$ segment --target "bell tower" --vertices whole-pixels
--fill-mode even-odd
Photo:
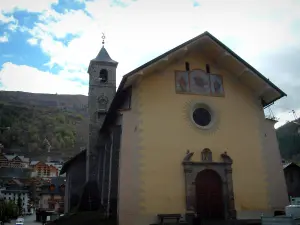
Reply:
[[[89,141],[87,151],[87,181],[91,180],[95,181],[97,179],[98,167],[98,155],[99,150],[97,146],[99,135],[99,131],[107,113],[110,105],[114,97],[116,90],[116,70],[118,62],[112,60],[104,46],[104,41],[105,37],[103,33],[102,40],[102,47],[96,58],[92,59],[89,66],[88,70],[89,76],[89,93],[88,100],[89,122]]]
[[[104,147],[101,142],[99,132],[106,116],[111,103],[114,97],[116,90],[116,70],[118,62],[112,60],[104,46],[104,41],[105,37],[103,33],[102,40],[102,47],[96,58],[91,60],[88,68],[89,80],[88,113],[89,111],[89,137],[86,158],[86,182],[83,189],[80,202],[77,211],[95,211],[100,209],[104,209],[101,203],[101,193],[99,187],[99,166],[100,154]]]

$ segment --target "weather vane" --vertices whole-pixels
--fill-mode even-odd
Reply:
[[[105,42],[105,35],[106,34],[102,33],[102,42],[103,46]]]

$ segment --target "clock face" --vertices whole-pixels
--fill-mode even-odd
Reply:
[[[92,71],[92,72],[96,72],[97,67],[94,65],[91,67]]]

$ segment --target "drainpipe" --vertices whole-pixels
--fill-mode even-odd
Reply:
[[[111,143],[110,150],[110,154],[109,158],[110,156],[109,171],[109,177],[108,192],[108,197],[107,212],[107,216],[109,216],[110,206],[110,201],[111,185],[111,181],[112,165],[112,158],[113,146],[113,142],[114,138],[113,137],[113,132],[111,135]]]

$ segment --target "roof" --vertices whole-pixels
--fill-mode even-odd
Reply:
[[[65,183],[65,179],[67,178],[64,177],[55,177],[51,178],[51,181],[49,181],[53,184],[58,186]]]
[[[16,179],[13,179],[13,180],[17,185],[22,186],[23,186],[23,184],[20,180]]]
[[[59,165],[55,163],[53,163],[49,162],[51,163],[46,163],[47,166],[48,164],[48,166],[56,169],[59,170],[62,168],[62,165]]]
[[[30,164],[30,166],[33,166],[39,163],[39,161],[31,161]]]
[[[0,168],[0,177],[4,177],[17,178],[27,178],[31,177],[31,174],[32,170],[28,168],[10,168],[2,167],[4,168]]]
[[[102,125],[103,129],[115,115],[111,114],[117,110],[121,103],[122,96],[122,92],[126,87],[126,83],[128,79],[135,75],[142,74],[142,71],[147,68],[154,64],[155,64],[181,49],[185,48],[189,45],[198,41],[205,37],[209,38],[227,53],[232,56],[249,70],[255,74],[263,81],[279,93],[279,97],[269,102],[264,102],[262,106],[266,107],[282,97],[287,96],[286,94],[268,79],[264,76],[258,71],[240,57],[210,33],[207,31],[203,33],[174,48],[159,56],[128,73],[124,75],[121,81],[115,96],[111,104],[107,115]]]
[[[2,190],[2,193],[26,193],[30,192],[27,190],[22,189],[18,190]]]
[[[65,177],[54,177],[52,178],[51,179],[49,185],[52,184],[56,187],[55,188],[54,190],[50,190],[50,188],[45,189],[47,190],[43,190],[39,193],[42,194],[61,194],[63,193],[61,189],[60,188],[61,185],[65,184],[66,180],[65,181]]]
[[[300,168],[297,164],[293,162],[288,162],[290,163],[287,163],[283,165],[283,169],[285,169],[291,166],[295,166]]]
[[[86,149],[83,150],[74,156],[64,163],[61,169],[60,174],[61,175],[67,172],[68,169],[71,164],[77,159],[81,157],[85,157],[86,155]]]
[[[112,59],[111,58],[108,53],[104,46],[102,46],[102,47],[95,59],[91,60],[92,62],[96,62],[109,63],[115,65],[116,65],[119,63],[117,62]]]
[[[27,162],[29,162],[29,158],[25,158],[24,156],[20,156],[16,154],[3,154],[3,156],[4,156],[10,161],[16,158],[18,158],[23,162],[29,163]]]

